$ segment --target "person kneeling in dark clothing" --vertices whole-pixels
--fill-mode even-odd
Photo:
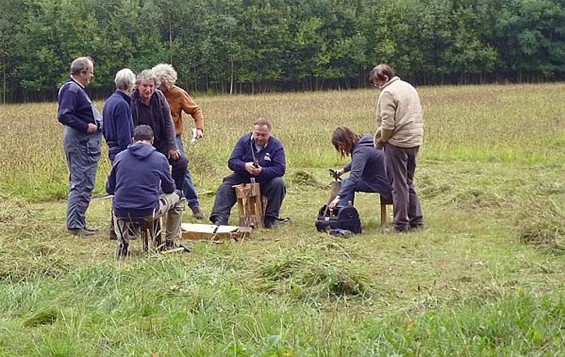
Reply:
[[[338,127],[333,131],[332,143],[336,149],[343,156],[351,156],[351,160],[346,166],[341,169],[336,170],[336,175],[341,176],[346,172],[350,172],[350,176],[342,181],[341,188],[336,197],[328,206],[331,210],[337,206],[344,207],[354,202],[355,192],[374,192],[379,193],[386,202],[391,202],[392,198],[391,187],[386,174],[383,151],[374,148],[374,138],[372,134],[360,135],[345,127]]]
[[[264,224],[266,228],[274,228],[278,223],[279,212],[286,194],[286,187],[282,177],[285,173],[286,167],[285,151],[282,143],[271,134],[272,127],[270,122],[266,119],[260,118],[253,123],[253,131],[242,136],[234,148],[228,162],[228,167],[234,172],[229,176],[225,177],[217,192],[215,201],[210,217],[210,221],[217,225],[227,225],[232,207],[238,201],[233,186],[254,181],[260,184],[261,194],[268,199],[265,214],[265,220]]]
[[[170,173],[168,159],[153,147],[154,134],[152,128],[146,125],[139,125],[134,130],[133,143],[125,150],[116,155],[112,169],[106,185],[106,191],[114,197],[113,204],[114,228],[119,240],[120,248],[117,255],[127,255],[128,236],[121,233],[117,223],[117,217],[144,218],[148,220],[155,220],[166,214],[166,228],[165,249],[175,248],[174,240],[180,236],[181,219],[186,200],[180,191],[175,189],[175,184]]]

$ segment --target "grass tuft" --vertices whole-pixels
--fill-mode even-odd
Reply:
[[[300,300],[316,303],[326,299],[332,299],[342,297],[352,297],[357,296],[368,298],[373,290],[367,273],[359,267],[335,258],[328,258],[322,259],[314,253],[300,253],[292,256],[276,259],[272,262],[264,266],[260,273],[265,280],[262,289],[271,293],[288,294]]]
[[[303,170],[295,171],[291,176],[291,180],[290,178],[291,183],[297,186],[306,186],[318,188],[324,188],[328,185],[322,183],[311,173],[307,172]]]
[[[49,325],[54,324],[57,320],[59,316],[58,312],[55,309],[49,308],[48,309],[36,312],[31,316],[24,321],[23,325],[27,327],[34,327],[42,325]]]
[[[531,200],[525,212],[521,214],[519,218],[520,222],[519,237],[521,242],[540,248],[546,249],[552,252],[565,252],[565,216],[558,206],[554,202],[537,198],[535,201]]]
[[[521,216],[521,223],[519,233],[520,242],[539,248],[545,249],[554,252],[565,252],[565,215],[552,201],[542,205],[540,202],[531,202],[527,213]]]

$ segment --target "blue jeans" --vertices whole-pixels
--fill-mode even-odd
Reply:
[[[196,192],[188,167],[185,173],[183,185],[182,189],[184,193],[188,203],[189,207],[193,208],[195,207],[199,207],[199,203]],[[182,152],[184,156],[188,158],[185,152],[182,138],[181,134],[175,139],[178,150]]]
[[[376,189],[367,185],[365,181],[361,180],[360,179],[354,187],[352,191],[348,194],[340,198],[340,201],[338,202],[338,206],[343,207],[347,207],[350,201],[353,206],[355,196],[355,192],[379,193],[380,195],[384,195],[385,200],[390,200],[390,194],[388,189],[384,187],[379,190],[374,190]],[[342,186],[344,185],[349,178],[345,178],[342,182]]]
[[[97,168],[101,153],[101,149],[102,133],[99,131],[93,134],[87,134],[67,126],[64,127],[63,143],[69,171],[69,192],[67,202],[67,229],[78,229],[85,228],[86,224],[85,215],[90,202],[95,183]]]

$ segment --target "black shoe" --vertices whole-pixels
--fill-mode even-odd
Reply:
[[[279,226],[279,222],[277,218],[273,218],[269,217],[267,219],[266,217],[264,224],[265,228],[269,229],[273,229],[278,227]]]
[[[411,224],[409,229],[410,231],[414,231],[423,230],[425,227],[423,223],[418,223],[420,224]]]
[[[77,236],[82,236],[82,237],[95,235],[96,233],[96,231],[90,230],[83,228],[71,228],[67,231],[71,234]]]
[[[214,225],[219,226],[223,225],[227,225],[228,223],[227,219],[223,218],[219,216],[215,216],[217,217],[210,217],[210,220]]]

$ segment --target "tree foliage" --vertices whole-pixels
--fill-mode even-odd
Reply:
[[[106,95],[112,90],[114,73],[121,68],[129,67],[137,72],[161,62],[172,63],[179,71],[179,84],[191,90],[231,93],[282,90],[310,90],[332,88],[352,88],[366,85],[366,74],[374,64],[388,62],[404,77],[418,84],[561,80],[565,77],[565,3],[561,0],[157,0],[0,0],[0,73],[1,77],[0,98],[3,102],[54,99],[58,85],[68,76],[69,63],[77,56],[90,55],[96,62],[96,80],[91,84],[94,94]]]

